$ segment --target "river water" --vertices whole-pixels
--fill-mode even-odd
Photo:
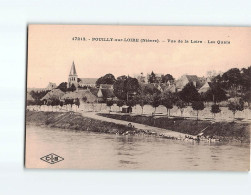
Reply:
[[[161,170],[224,170],[245,171],[249,169],[250,148],[248,144],[232,144],[196,142],[189,142],[177,140],[170,140],[156,137],[144,136],[125,136],[94,133],[90,132],[58,129],[53,129],[46,127],[26,126],[26,167],[31,168],[56,168],[79,169],[130,169]],[[39,159],[50,153],[56,154],[64,158],[64,160],[55,164],[50,164]]]

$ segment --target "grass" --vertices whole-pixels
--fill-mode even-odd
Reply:
[[[49,126],[51,127],[67,129],[79,130],[97,132],[102,133],[123,134],[125,133],[130,134],[141,133],[140,131],[136,131],[136,130],[130,127],[113,123],[102,121],[97,120],[85,117],[78,113],[70,112],[39,112],[27,111],[26,114],[26,124],[43,125]]]
[[[138,123],[142,124],[156,127],[170,130],[187,134],[194,135],[198,135],[204,128],[203,135],[213,138],[219,138],[224,140],[228,140],[233,139],[245,142],[249,142],[250,138],[250,125],[246,123],[222,122],[211,123],[210,121],[185,119],[180,117],[175,118],[161,117],[146,116],[138,115],[131,115],[109,114],[99,114],[99,115],[110,118],[121,120]]]

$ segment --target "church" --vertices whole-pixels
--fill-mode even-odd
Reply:
[[[68,79],[68,84],[67,86],[68,88],[72,86],[73,84],[76,88],[83,87],[81,88],[87,87],[85,88],[94,87],[96,86],[96,82],[98,78],[78,78],[78,77],[74,61],[73,61],[70,71]]]

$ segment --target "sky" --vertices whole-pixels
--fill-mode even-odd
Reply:
[[[200,76],[204,76],[207,72],[212,70],[224,72],[231,68],[235,67],[240,68],[251,66],[251,27],[214,27],[170,26],[132,26],[86,25],[29,25],[28,30],[28,52],[27,83],[28,87],[45,88],[50,81],[58,85],[62,82],[67,82],[72,62],[74,61],[79,78],[98,78],[108,73],[112,74],[116,77],[123,75],[128,75],[132,76],[141,72],[145,75],[152,72],[173,75],[176,79],[185,74],[194,74]],[[139,42],[114,41],[116,39],[138,39]],[[72,40],[73,37],[85,37],[85,41],[80,41]],[[159,40],[159,42],[141,42],[141,39]],[[218,44],[217,40],[224,41],[230,41],[230,44]],[[113,39],[113,41],[97,41],[97,38]],[[168,39],[177,41],[175,42],[168,41]],[[197,41],[202,41],[202,43],[194,43]],[[178,40],[184,41],[180,44]],[[189,43],[184,43],[186,39]]]

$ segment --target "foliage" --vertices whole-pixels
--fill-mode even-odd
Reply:
[[[179,99],[176,103],[176,105],[178,108],[179,110],[180,108],[181,114],[182,117],[183,113],[185,107],[186,109],[186,103],[183,101]]]
[[[122,107],[124,105],[124,101],[120,100],[118,102],[117,100],[117,105],[118,107]]]
[[[220,105],[214,104],[211,106],[211,110],[210,110],[214,115],[215,118],[215,114],[219,113],[220,111],[221,113],[221,110],[219,106]]]
[[[185,101],[186,103],[190,103],[194,101],[198,101],[200,98],[200,96],[194,85],[192,83],[188,83],[182,90],[183,91],[179,92],[179,96],[181,100]]]
[[[203,94],[202,94],[204,102],[205,101],[212,101],[216,103],[217,102],[219,102],[227,100],[226,92],[219,86],[219,84],[215,83],[217,84],[212,84],[211,88],[206,92]]]
[[[108,100],[107,102],[106,100],[106,104],[109,108],[110,106],[109,114],[111,111],[111,106],[113,106],[114,102],[112,100]]]
[[[205,107],[203,102],[201,101],[193,101],[192,104],[193,111],[194,110],[198,111],[197,112],[197,119],[198,121],[198,116],[199,110],[203,110]]]
[[[139,84],[137,79],[129,77],[125,79],[120,79],[115,82],[114,85],[114,92],[115,96],[119,98],[121,100],[126,100],[130,99],[131,96],[130,95],[135,93],[136,94],[137,94],[140,88]]]
[[[115,77],[114,76],[114,75],[109,73],[109,74],[104,75],[104,76],[99,78],[96,82],[96,85],[99,86],[101,84],[112,84],[113,85],[116,81]]]
[[[130,107],[134,107],[136,104],[135,100],[133,99],[129,100],[126,102],[126,105]]]
[[[241,84],[241,74],[239,69],[237,68],[233,68],[229,70],[222,75],[222,81],[224,82],[226,87],[228,88],[235,87]]]
[[[134,100],[136,104],[139,104],[142,110],[142,113],[140,114],[143,114],[143,110],[144,106],[148,103],[148,96],[146,95],[145,94],[142,89],[141,91],[140,89],[139,95],[138,93],[135,97],[134,95],[133,101]]]
[[[175,97],[174,94],[173,94],[169,92],[165,92],[161,94],[161,105],[165,106],[167,110],[167,114],[168,112],[170,117],[170,109],[172,109],[175,101]]]
[[[174,79],[172,75],[171,74],[167,74],[164,76],[163,74],[162,79],[162,83],[167,83],[169,81],[171,83],[173,83]]]
[[[59,89],[64,92],[68,91],[67,90],[67,82],[62,82],[62,84],[61,82],[57,88],[58,89]]]
[[[250,92],[251,88],[251,66],[247,67],[249,68],[243,68],[241,72],[242,72],[241,75],[241,79],[242,79],[241,83],[243,87],[244,90],[248,92]]]
[[[111,100],[108,100],[106,103],[107,106],[110,107],[115,103]]]
[[[63,101],[60,101],[60,105],[59,103],[60,107],[63,107],[64,103]]]
[[[238,111],[243,111],[244,109],[244,101],[241,99],[239,99],[235,98],[234,100],[229,100],[228,105],[228,109],[232,111],[234,116],[235,119],[235,113]]]
[[[156,83],[156,76],[154,72],[152,71],[150,75],[149,74],[148,82],[151,83]]]
[[[156,109],[161,103],[161,96],[158,94],[154,94],[150,96],[147,97],[149,97],[149,101],[148,99],[150,105],[154,108],[155,108],[154,113],[155,115]]]
[[[32,90],[30,93],[30,94],[34,99],[35,100],[39,100],[45,96],[50,90],[40,91],[36,91]]]
[[[150,94],[148,95],[159,94],[161,93],[161,91],[157,89],[154,85],[150,84],[146,84],[148,85],[145,85],[141,87],[142,93],[146,94],[144,95]]]
[[[74,84],[72,84],[67,90],[67,91],[71,91],[72,92],[76,91],[76,88]]]
[[[75,104],[79,109],[80,103],[80,102],[79,98],[76,98],[74,104],[75,102]]]

